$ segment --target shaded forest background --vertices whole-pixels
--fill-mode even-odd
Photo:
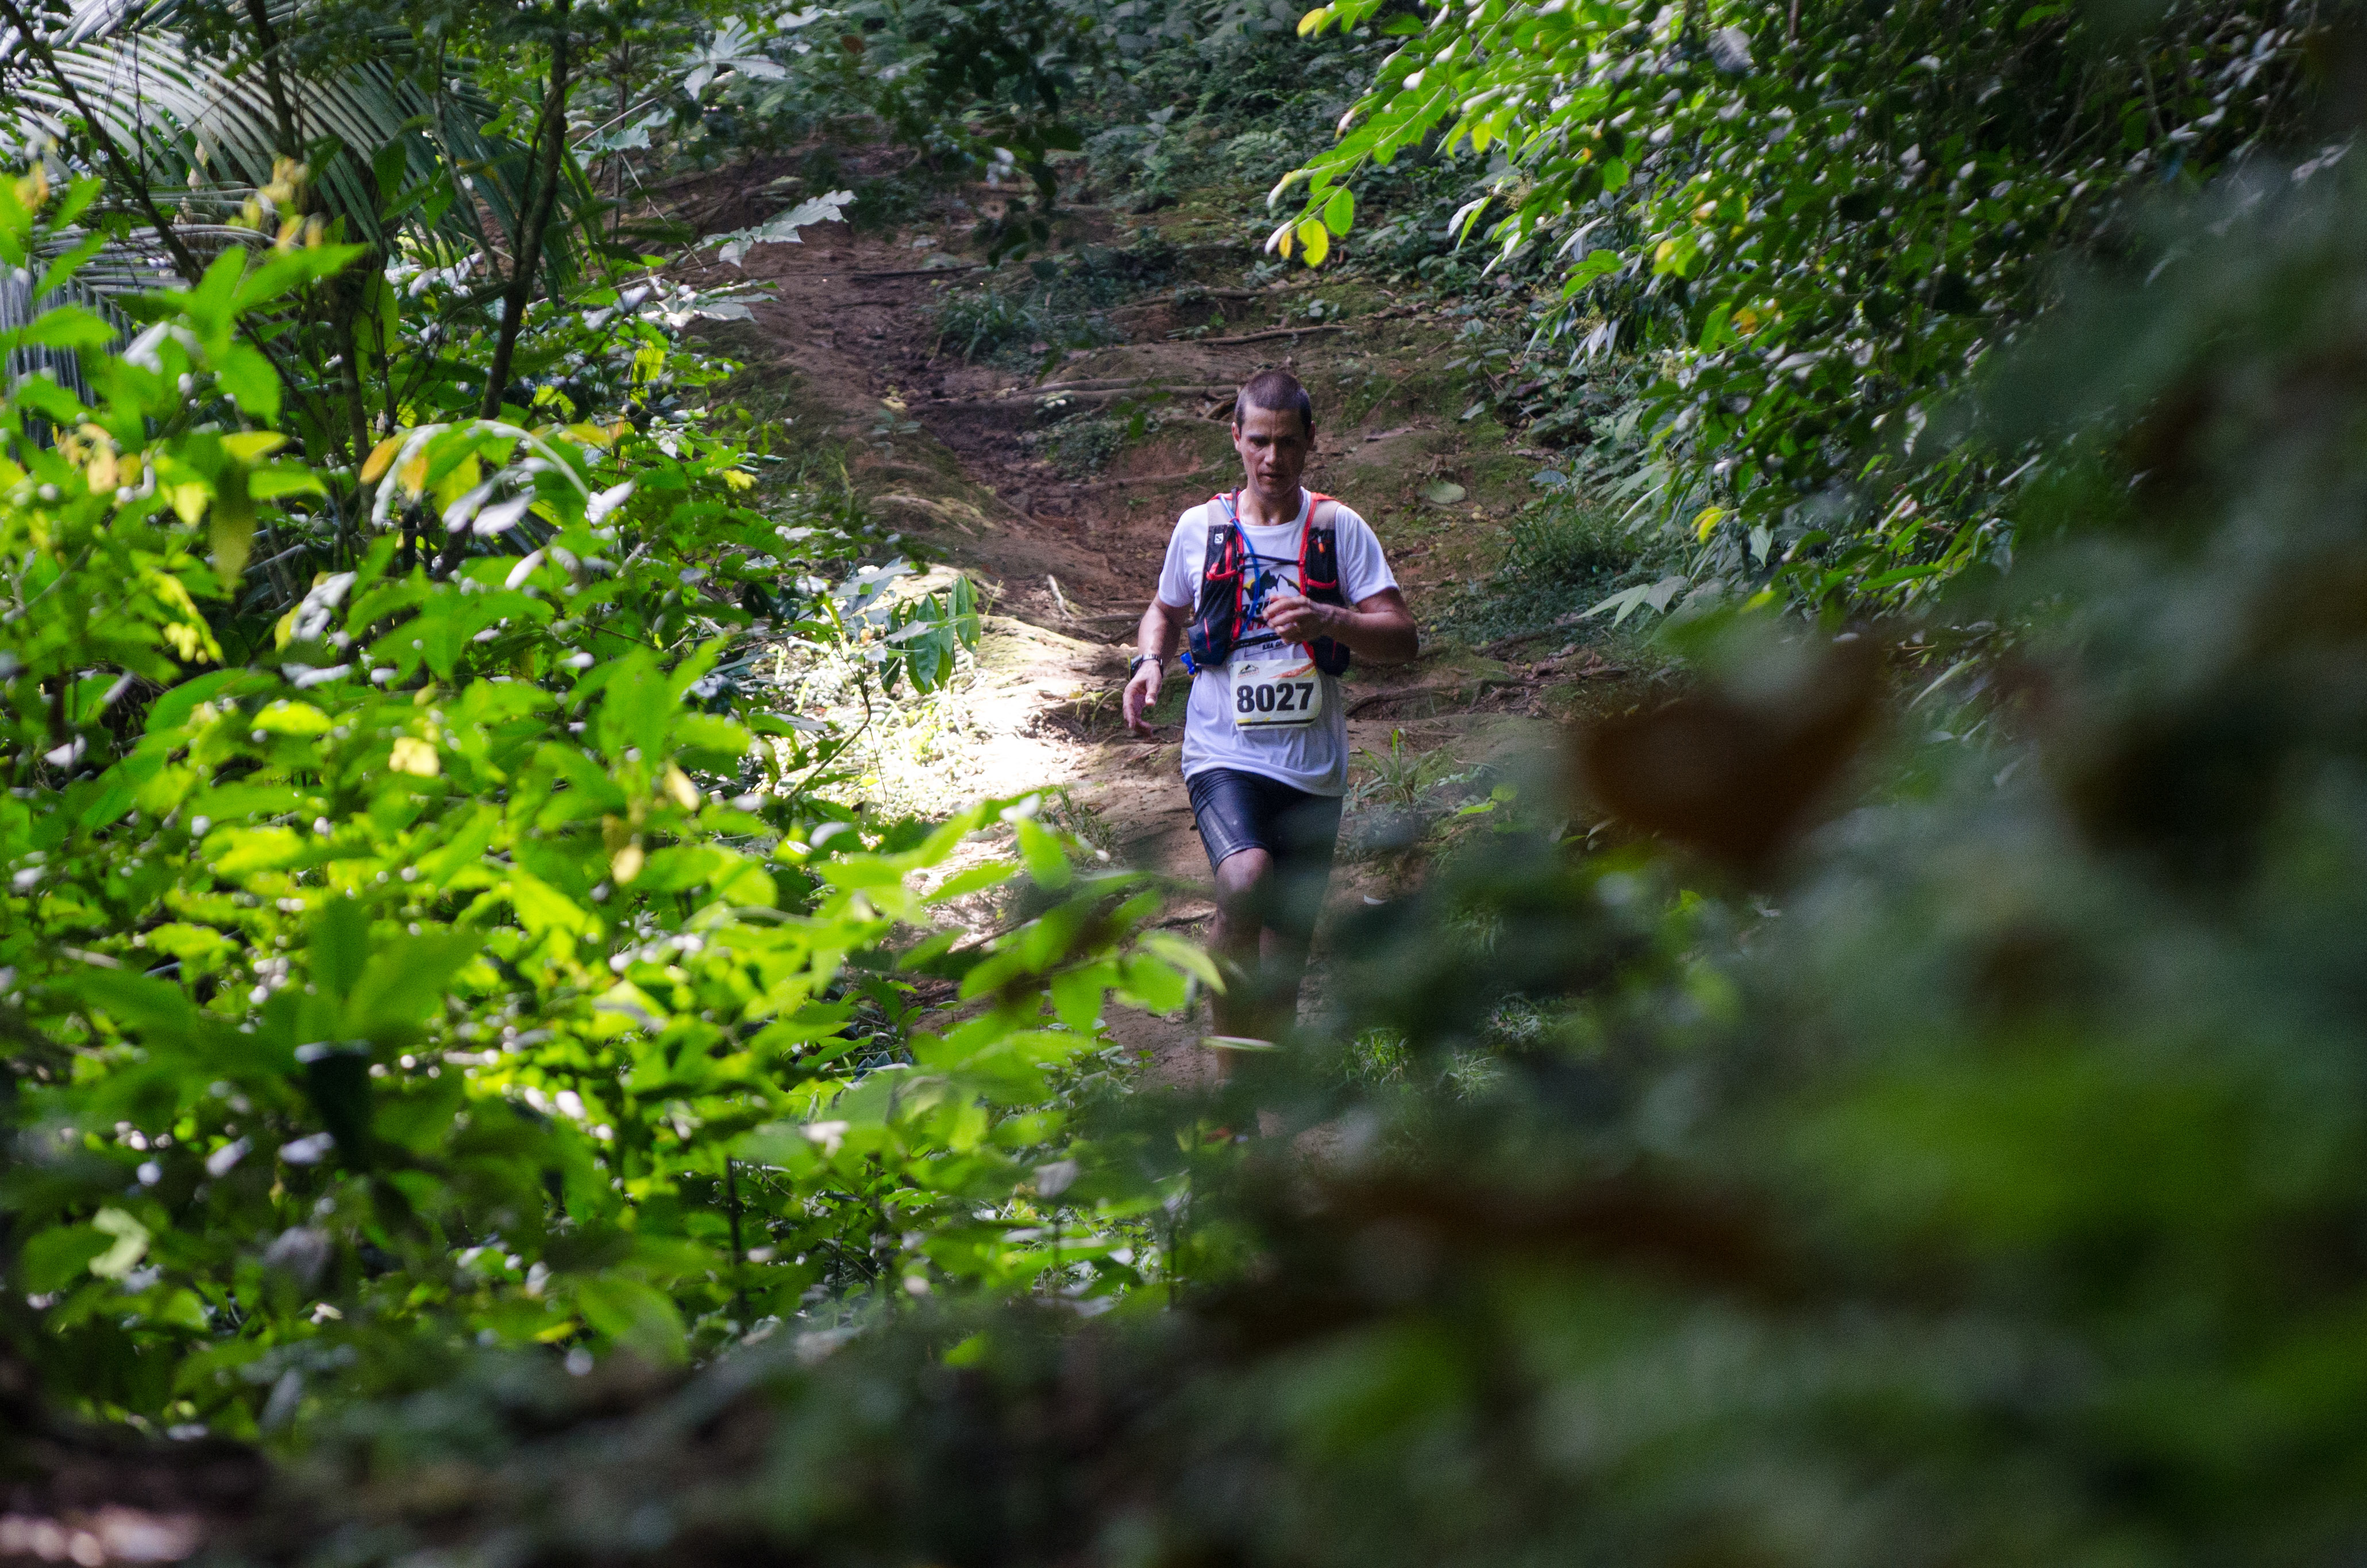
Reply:
[[[1,1109],[0,1557],[52,1562],[1416,1562],[2343,1561],[2361,1545],[2367,1167],[2360,1041],[2362,637],[2360,41],[2342,8],[1928,5],[1321,6],[998,0],[741,13],[721,6],[165,5],[34,11],[0,0],[17,168],[0,191],[1,437]],[[1455,324],[1426,395],[1529,470],[1441,629],[1451,645],[1562,637],[1652,667],[1571,718],[1560,759],[1439,810],[1420,757],[1369,756],[1362,786],[1416,823],[1396,890],[1342,922],[1320,1013],[1225,1088],[1150,1084],[1109,1026],[1233,982],[1161,919],[1175,892],[1046,791],[931,812],[886,803],[865,746],[976,659],[991,596],[852,482],[846,437],[775,416],[731,357],[764,299],[737,263],[832,224],[888,233],[924,208],[968,229],[922,254],[942,352],[1047,377],[1152,291],[1214,314],[1331,278],[1278,333],[1354,332],[1380,301]],[[1036,437],[1081,474],[1190,405],[1189,389],[1104,411],[1084,387]]]

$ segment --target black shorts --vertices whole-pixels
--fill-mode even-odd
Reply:
[[[1281,924],[1312,926],[1312,910],[1319,907],[1331,865],[1343,806],[1340,797],[1314,795],[1266,777],[1236,769],[1217,768],[1196,773],[1186,783],[1198,829],[1213,869],[1236,852],[1251,848],[1263,849],[1274,858],[1277,896],[1296,913],[1308,915],[1307,920],[1286,919]]]

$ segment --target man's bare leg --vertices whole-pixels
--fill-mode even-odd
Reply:
[[[1274,1040],[1295,1017],[1297,986],[1295,970],[1285,970],[1297,946],[1264,926],[1268,886],[1274,868],[1270,852],[1254,846],[1229,854],[1216,869],[1217,912],[1208,946],[1227,970],[1229,990],[1210,998],[1217,1033],[1264,1040]],[[1229,1078],[1233,1063],[1230,1051],[1217,1051],[1219,1081]]]

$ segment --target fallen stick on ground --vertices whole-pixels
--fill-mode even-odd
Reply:
[[[1235,389],[1229,385],[1219,386],[1214,383],[1188,382],[1152,383],[1122,382],[1097,386],[1061,384],[1027,390],[1033,395],[1042,398],[1113,398],[1157,395],[1181,396],[1191,394],[1231,396]]]
[[[1230,387],[1172,386],[1152,388],[1123,388],[1096,391],[1052,392],[1041,394],[1045,399],[1065,403],[1086,405],[1100,405],[1124,402],[1132,399],[1160,396],[1208,398],[1214,396],[1231,397],[1236,390]]]
[[[1202,389],[1213,384],[1195,381],[1159,381],[1120,377],[1083,379],[1009,389],[1010,393],[1027,392],[1040,395],[1069,392],[1124,390],[1184,392]]]
[[[1478,701],[1491,687],[1520,687],[1527,683],[1517,677],[1480,677],[1476,683],[1460,682],[1421,686],[1371,693],[1350,704],[1347,710],[1348,716],[1353,716],[1369,707],[1380,703],[1420,697],[1458,695],[1468,692],[1468,700]]]
[[[1131,301],[1112,307],[1107,313],[1116,314],[1170,305],[1188,305],[1207,300],[1237,301],[1274,297],[1303,291],[1308,289],[1332,286],[1333,278],[1319,282],[1275,285],[1259,289],[1235,288],[1205,288],[1186,299],[1187,290],[1182,290],[1145,300]]]
[[[949,267],[851,272],[840,276],[859,278],[892,278],[943,276],[986,269],[984,264],[967,264]]]
[[[1463,685],[1458,684],[1434,685],[1400,688],[1369,694],[1350,703],[1346,710],[1352,717],[1373,706],[1383,702],[1431,696],[1444,696],[1463,691]]]
[[[1098,480],[1075,482],[1071,488],[1087,490],[1144,484],[1175,483],[1203,477],[1217,465],[1206,465],[1200,469],[1174,473],[1110,478]]]
[[[1128,398],[1156,395],[1213,395],[1229,398],[1235,392],[1233,388],[1216,389],[1195,386],[1174,387],[1135,387],[1080,392],[1045,392],[1040,389],[984,397],[949,397],[926,400],[919,406],[942,407],[997,407],[1017,409],[1026,406],[1029,399],[1055,398],[1079,405],[1094,405],[1122,401]]]
[[[1347,330],[1347,324],[1313,324],[1302,326],[1281,327],[1231,336],[1199,339],[1175,339],[1172,341],[1194,346],[1207,347],[1238,345],[1285,337],[1294,337],[1307,334]]]

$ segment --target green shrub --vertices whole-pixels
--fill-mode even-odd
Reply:
[[[1075,349],[1096,347],[1123,339],[1100,311],[1117,291],[1113,283],[1070,268],[1021,283],[948,289],[934,307],[937,349],[952,351],[965,359],[1025,367]]]
[[[935,307],[936,347],[939,352],[950,350],[967,361],[991,359],[1014,346],[1023,346],[1036,339],[1036,323],[1014,296],[992,289],[948,290]]]
[[[1870,8],[1813,0],[1784,9],[1658,7],[1624,0],[1435,9],[1417,26],[1390,0],[1337,0],[1308,14],[1310,31],[1337,28],[1391,46],[1328,144],[1308,153],[1303,202],[1273,238],[1319,260],[1416,151],[1467,149],[1455,237],[1495,266],[1548,265],[1564,281],[1538,342],[1551,360],[1641,353],[1658,375],[1643,395],[1659,468],[1648,507],[1695,582],[1749,596],[1772,581],[1806,605],[1859,597],[1902,608],[1956,573],[2010,560],[2010,488],[2044,472],[2033,452],[1942,436],[1932,421],[2051,296],[2052,259],[2064,245],[2117,246],[2133,202],[2313,137],[2312,63],[2356,18],[2285,0],[2109,8],[1917,2]]]
[[[1239,177],[1262,186],[1270,185],[1297,163],[1305,152],[1297,138],[1274,129],[1257,129],[1241,133],[1224,143],[1220,155],[1222,165]]]
[[[1615,581],[1637,563],[1640,552],[1636,541],[1608,511],[1571,496],[1560,496],[1524,507],[1506,528],[1502,574],[1512,582],[1535,589],[1597,590]]]
[[[224,250],[190,290],[131,301],[150,331],[128,352],[92,312],[61,307],[8,337],[79,347],[88,397],[33,377],[0,395],[0,588],[20,609],[1,619],[0,971],[11,1051],[1,1070],[0,1254],[17,1346],[64,1399],[89,1414],[245,1436],[287,1426],[333,1388],[457,1342],[626,1348],[663,1364],[799,1310],[808,1294],[907,1294],[958,1279],[1019,1290],[1048,1258],[1025,1237],[1058,1192],[1014,1196],[1037,1165],[1070,1157],[1064,1099],[1098,1073],[1104,986],[1183,979],[1164,960],[1097,959],[1157,903],[1126,879],[1076,880],[1059,843],[1013,803],[1010,826],[1038,889],[1032,947],[953,948],[929,911],[1011,878],[993,859],[945,874],[961,839],[1005,823],[992,803],[932,824],[872,822],[823,798],[848,737],[766,703],[776,649],[749,636],[755,596],[789,645],[841,648],[874,693],[940,685],[980,629],[971,589],[898,600],[900,562],[864,565],[821,508],[758,510],[749,456],[687,417],[610,425],[441,419],[396,429],[350,474],[288,458],[277,381],[252,347],[295,291],[334,277],[349,252],[287,244]],[[345,569],[313,573],[270,615],[246,561],[259,540],[315,537],[340,486],[364,522]],[[0,256],[54,254],[62,218],[33,177],[0,186]],[[480,543],[442,574],[402,558],[404,525]],[[634,348],[643,382],[684,369],[654,327]],[[944,1002],[966,981],[989,1006],[945,1011],[920,994],[930,971]],[[1080,960],[1050,1017],[1036,977]]]
[[[1029,450],[1050,461],[1061,473],[1081,479],[1100,472],[1117,453],[1161,428],[1160,415],[1146,405],[1119,406],[1103,414],[1071,416],[1026,434],[1023,440]]]
[[[1475,646],[1564,628],[1571,640],[1596,635],[1583,624],[1585,613],[1623,585],[1641,576],[1647,560],[1643,545],[1605,508],[1581,495],[1557,472],[1547,495],[1523,507],[1505,526],[1503,552],[1495,570],[1450,592],[1436,619],[1441,631]]]

